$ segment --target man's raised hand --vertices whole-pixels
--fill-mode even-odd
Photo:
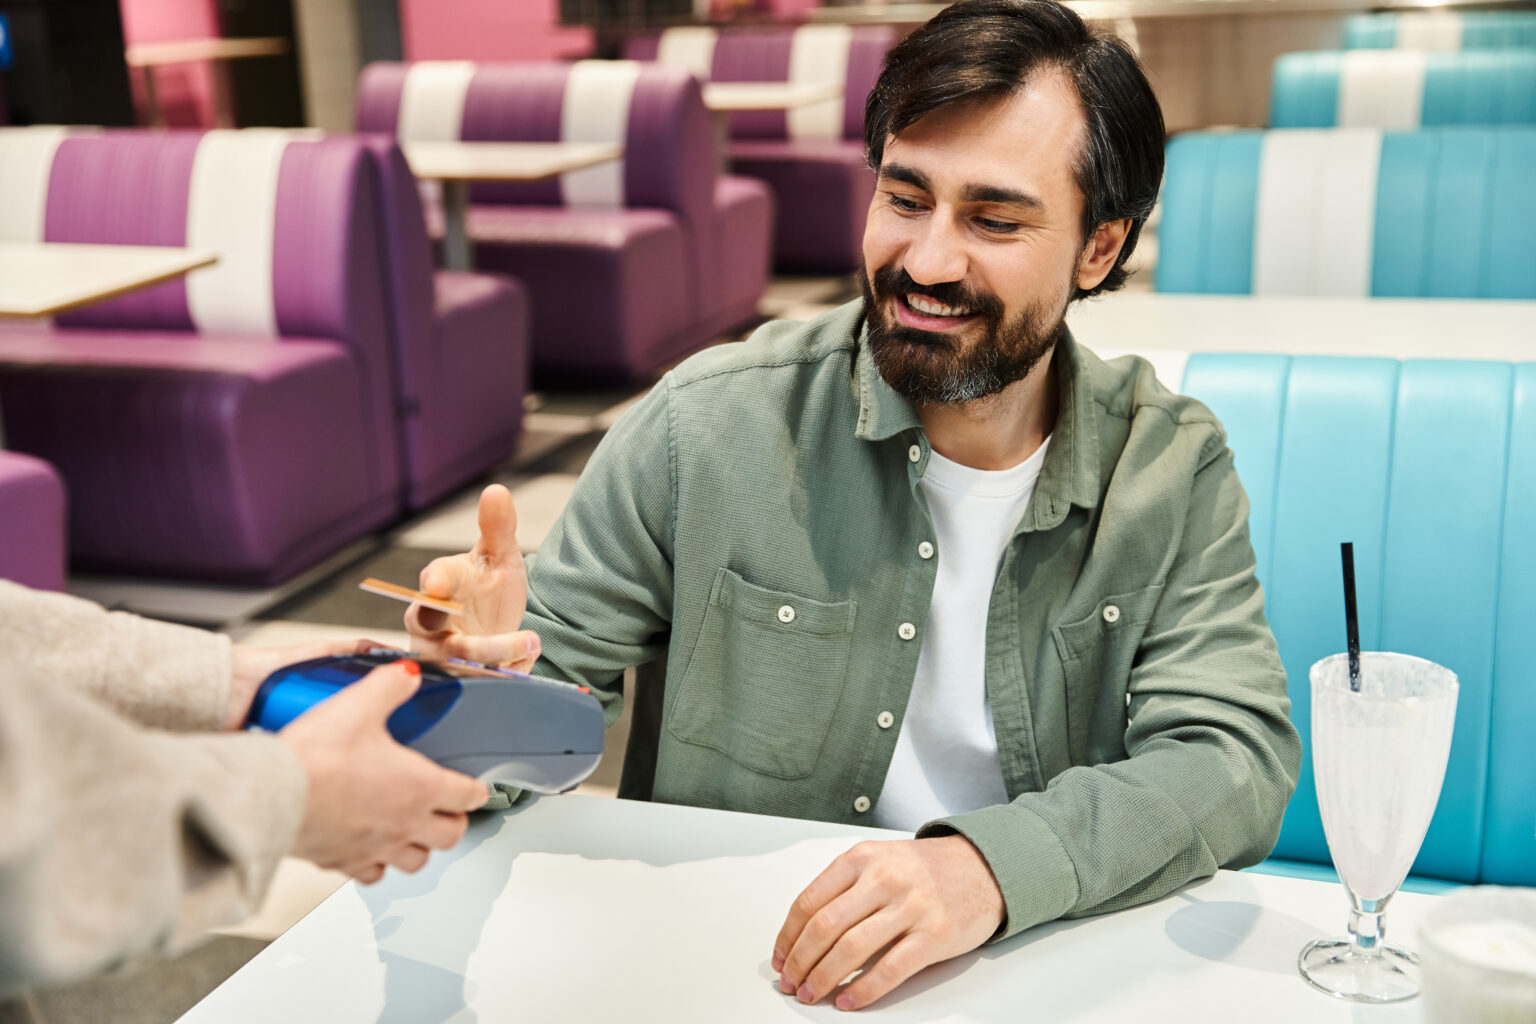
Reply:
[[[413,637],[413,649],[431,658],[454,657],[527,671],[540,654],[537,634],[518,630],[526,609],[527,591],[526,571],[516,534],[516,512],[510,492],[503,485],[491,484],[481,494],[478,511],[479,539],[471,552],[434,559],[420,574],[419,590],[434,596],[459,601],[464,609],[462,617],[414,604],[405,613],[405,626]]]

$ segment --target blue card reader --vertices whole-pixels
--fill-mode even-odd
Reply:
[[[419,690],[388,718],[387,729],[397,741],[444,766],[490,783],[505,783],[542,793],[568,792],[593,772],[601,758],[604,734],[604,710],[586,687],[455,659],[440,663],[423,660],[412,653],[376,647],[364,653],[319,658],[284,667],[271,674],[258,688],[244,725],[275,732],[321,701],[381,666],[403,659],[417,660],[423,672]]]

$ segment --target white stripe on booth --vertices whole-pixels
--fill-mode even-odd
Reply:
[[[565,88],[561,113],[561,140],[572,142],[626,143],[631,98],[643,65],[634,61],[583,60],[573,63]],[[625,200],[624,183],[624,160],[620,159],[563,174],[560,179],[563,202],[569,206],[622,206]]]
[[[1420,126],[1427,60],[1426,53],[1412,50],[1354,50],[1345,53],[1341,67],[1336,122],[1339,127],[1398,129],[1416,129]]]
[[[187,246],[217,252],[219,262],[186,278],[189,310],[196,329],[274,335],[277,329],[274,290],[273,257],[278,180],[284,151],[296,135],[282,129],[213,130],[204,136],[195,155],[188,198]]]
[[[1382,133],[1374,129],[1274,130],[1265,135],[1259,174],[1253,261],[1253,294],[1333,295],[1364,296],[1370,294],[1377,179]]]
[[[1464,21],[1458,13],[1443,11],[1402,13],[1397,17],[1396,48],[1426,51],[1456,51],[1462,48]]]
[[[805,25],[794,30],[791,46],[789,76],[791,82],[811,84],[834,84],[845,88],[852,29],[849,25]],[[793,139],[837,139],[843,136],[844,98],[840,95],[832,100],[787,110],[788,136]]]
[[[47,195],[54,155],[70,130],[59,125],[0,129],[0,198],[0,242],[40,242],[44,240]]]
[[[397,136],[403,141],[426,142],[457,141],[461,138],[464,108],[468,89],[475,72],[475,64],[471,61],[426,61],[412,64],[407,71],[397,121]]]
[[[665,29],[659,37],[657,62],[665,66],[686,70],[705,82],[711,79],[717,31],[709,26],[680,26]]]

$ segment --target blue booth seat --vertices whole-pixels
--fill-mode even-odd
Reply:
[[[1464,883],[1536,885],[1536,736],[1536,466],[1536,363],[1483,362],[1196,353],[1187,363],[1182,390],[1206,403],[1221,418],[1252,506],[1250,528],[1269,617],[1288,676],[1292,713],[1307,752],[1273,857],[1255,870],[1332,878],[1329,855],[1319,815],[1310,758],[1310,665],[1345,646],[1339,543],[1355,545],[1362,648],[1415,654],[1451,668],[1460,680],[1454,737],[1439,805],[1411,874],[1420,890]]]
[[[1350,49],[1396,49],[1451,50],[1496,49],[1512,47],[1536,47],[1536,12],[1524,11],[1506,13],[1433,11],[1365,14],[1352,16],[1346,20],[1344,45]]]
[[[1536,127],[1512,128],[1448,128],[1398,133],[1353,129],[1186,133],[1170,141],[1163,190],[1156,286],[1162,292],[1525,299],[1536,295]]]
[[[1273,65],[1270,122],[1271,128],[1368,127],[1399,129],[1453,125],[1536,125],[1536,49],[1437,52],[1365,50],[1289,53],[1278,58]]]

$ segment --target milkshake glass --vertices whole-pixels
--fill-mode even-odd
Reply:
[[[1406,877],[1426,833],[1441,791],[1453,731],[1458,684],[1454,673],[1432,662],[1401,654],[1363,651],[1360,656],[1361,690],[1352,691],[1346,654],[1323,659],[1311,667],[1313,765],[1319,807],[1330,852],[1350,902],[1348,940],[1317,940],[1304,947],[1297,961],[1301,974],[1311,985],[1339,998],[1368,1003],[1392,1002],[1416,996],[1419,990],[1418,956],[1386,944],[1382,918],[1386,905]]]

